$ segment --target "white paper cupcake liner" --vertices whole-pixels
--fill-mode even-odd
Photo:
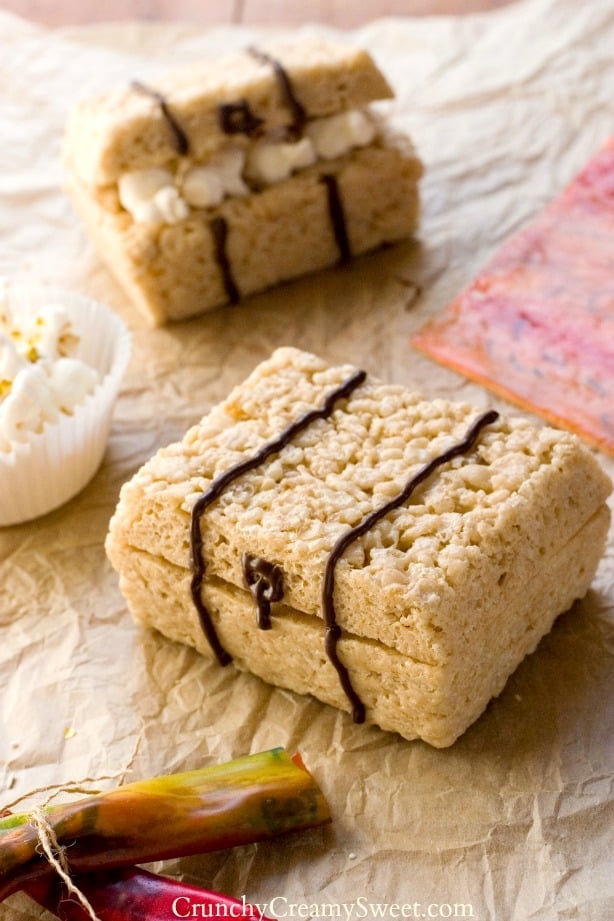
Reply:
[[[130,359],[131,339],[128,329],[120,317],[102,304],[84,296],[49,286],[5,283],[0,285],[0,298],[6,299],[15,316],[33,314],[46,304],[60,304],[65,308],[80,339],[75,356],[99,372],[101,379],[95,390],[76,406],[72,415],[61,414],[58,422],[45,424],[41,433],[31,432],[26,441],[14,444],[10,452],[0,451],[0,526],[12,525],[38,517],[60,506],[82,490],[99,468],[107,445],[113,410],[123,375]]]

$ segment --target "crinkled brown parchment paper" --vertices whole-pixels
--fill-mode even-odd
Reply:
[[[175,328],[147,330],[98,259],[61,190],[60,138],[67,109],[79,96],[262,38],[260,30],[128,24],[47,32],[0,12],[0,273],[61,284],[103,299],[121,313],[134,331],[134,356],[117,409],[105,464],[89,487],[67,506],[37,522],[0,531],[0,799],[3,805],[36,789],[76,782],[98,786],[193,767],[277,745],[300,749],[331,802],[333,827],[272,844],[177,862],[164,869],[257,903],[272,902],[278,917],[305,917],[305,904],[324,917],[393,917],[391,903],[405,905],[405,917],[470,917],[484,921],[605,920],[614,916],[614,874],[612,868],[614,705],[612,690],[614,539],[586,599],[560,618],[553,631],[513,677],[502,695],[454,747],[440,751],[351,723],[349,717],[213,664],[131,624],[102,543],[120,486],[157,447],[177,437],[278,344],[296,345],[429,392],[489,405],[492,396],[410,349],[408,336],[467,283],[502,240],[559,191],[611,132],[614,73],[614,6],[611,0],[524,0],[497,13],[460,19],[382,20],[343,37],[370,47],[397,91],[391,117],[413,136],[426,166],[421,244],[407,244]],[[37,917],[37,910],[20,894],[0,907],[1,921]]]

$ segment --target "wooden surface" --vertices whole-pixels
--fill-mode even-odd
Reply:
[[[487,11],[506,5],[514,0],[302,0],[298,3],[287,0],[102,0],[3,0],[1,7],[25,18],[51,26],[72,25],[105,21],[133,19],[156,20],[186,20],[208,25],[230,24],[295,25],[311,21],[325,22],[340,28],[352,28],[382,16],[400,16],[454,14]]]

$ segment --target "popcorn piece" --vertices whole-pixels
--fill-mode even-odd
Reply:
[[[14,443],[25,442],[30,434],[41,432],[45,424],[57,422],[61,413],[72,413],[77,405],[95,389],[99,379],[96,371],[70,353],[75,351],[79,338],[73,329],[67,311],[60,305],[45,305],[30,321],[23,321],[5,305],[0,316],[0,451],[9,451]]]
[[[30,432],[40,432],[45,422],[55,422],[59,416],[45,371],[37,364],[20,369],[13,383],[10,392],[0,405],[0,424],[5,440],[21,442],[25,440]]]
[[[0,399],[10,391],[13,381],[21,369],[27,365],[26,359],[22,356],[18,352],[13,341],[6,334],[0,333]]]
[[[98,380],[98,376],[94,370],[75,358],[61,358],[51,366],[49,376],[56,405],[62,412],[72,413],[77,405],[85,399],[96,387]]]
[[[30,349],[34,349],[38,354],[54,360],[61,356],[71,354],[74,350],[78,342],[78,337],[72,332],[70,320],[64,307],[60,305],[45,305],[34,319],[27,333]]]

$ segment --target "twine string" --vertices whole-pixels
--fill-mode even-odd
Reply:
[[[56,834],[43,810],[39,807],[35,807],[30,814],[30,822],[36,830],[41,848],[45,857],[62,880],[68,892],[75,896],[89,916],[94,921],[101,921],[86,896],[81,891],[73,882],[71,878],[64,848],[58,841]]]

